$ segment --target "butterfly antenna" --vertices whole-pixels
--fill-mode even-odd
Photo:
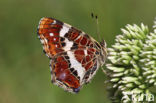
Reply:
[[[101,37],[100,39],[100,33],[98,20],[98,16],[95,16],[96,20],[97,30],[97,34],[100,41]]]
[[[96,32],[98,36],[98,39],[101,40],[100,36],[99,32],[100,33],[99,29],[98,16],[96,15],[95,17],[93,13],[91,13],[91,17],[96,19]]]

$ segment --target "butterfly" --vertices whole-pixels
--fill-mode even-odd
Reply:
[[[90,36],[84,32],[68,24],[62,22],[53,18],[45,17],[40,20],[38,28],[37,33],[42,45],[43,45],[43,50],[45,54],[49,57],[50,61],[51,81],[54,84],[62,88],[66,91],[74,93],[78,93],[84,84],[85,84],[89,83],[95,74],[99,67],[104,65],[107,54],[106,44],[104,40],[103,41],[99,43],[94,39]]]

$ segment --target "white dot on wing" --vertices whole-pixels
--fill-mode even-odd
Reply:
[[[53,38],[54,41],[56,41],[56,38]]]
[[[49,34],[50,36],[54,36],[54,34],[52,33]]]
[[[50,24],[56,24],[56,20],[55,20]]]

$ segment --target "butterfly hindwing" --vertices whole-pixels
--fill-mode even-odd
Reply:
[[[86,51],[83,49],[77,49],[75,50],[71,50],[60,54],[54,57],[51,61],[51,65],[50,65],[52,73],[52,82],[59,86],[63,87],[64,89],[72,92],[80,90],[80,89],[84,83],[85,84],[88,83],[90,80],[90,76],[92,76],[95,70],[96,72],[97,68],[97,62],[96,58],[93,54],[87,55],[86,55],[82,52]],[[64,84],[67,86],[62,86]],[[94,70],[92,69],[93,67],[94,69]],[[81,50],[81,52],[79,51]],[[80,52],[77,52],[78,51]]]

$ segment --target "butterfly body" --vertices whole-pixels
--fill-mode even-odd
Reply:
[[[87,34],[67,24],[55,19],[51,18],[46,18],[46,17],[41,19],[38,28],[38,36],[40,40],[43,45],[43,49],[46,54],[50,59],[51,80],[53,84],[63,88],[65,90],[69,92],[75,93],[79,92],[79,91],[83,85],[83,84],[87,84],[92,79],[99,67],[103,65],[105,61],[107,55],[106,46],[105,42],[99,43]]]

